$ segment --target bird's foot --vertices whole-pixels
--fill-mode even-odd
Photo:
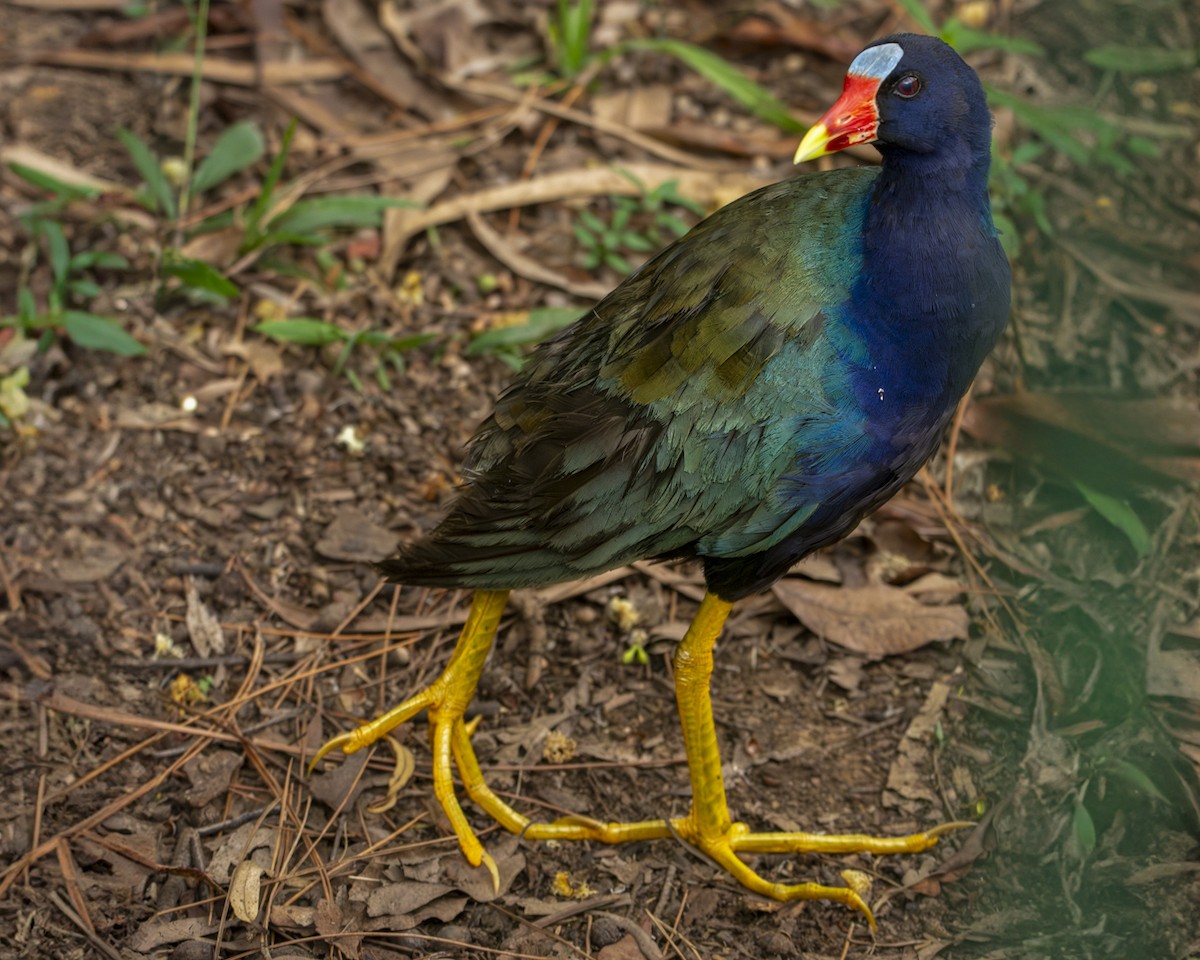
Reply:
[[[831,835],[791,832],[753,833],[745,823],[734,822],[725,830],[711,830],[693,813],[688,816],[671,822],[672,832],[683,842],[693,847],[731,875],[745,888],[778,901],[809,900],[818,899],[835,901],[862,913],[873,931],[875,927],[874,917],[864,898],[869,891],[869,879],[855,871],[843,871],[846,887],[833,887],[815,883],[785,884],[766,880],[740,859],[739,854],[758,853],[791,854],[868,852],[874,854],[892,854],[920,852],[936,844],[942,834],[972,824],[950,823],[913,835],[887,838],[862,835]]]
[[[464,704],[452,694],[456,680],[448,670],[433,684],[386,713],[328,741],[319,749],[309,768],[309,772],[326,755],[336,749],[351,754],[373,743],[424,709],[428,709],[432,752],[432,776],[435,796],[450,822],[464,856],[473,867],[483,866],[489,871],[497,892],[500,886],[498,868],[479,840],[469,823],[455,793],[452,759],[467,751],[476,771],[478,767],[469,739],[478,723],[478,718],[468,723],[463,720]],[[483,784],[481,773],[478,782],[487,793],[492,792]]]
[[[492,644],[507,595],[507,591],[477,591],[454,653],[442,674],[431,684],[386,713],[328,741],[319,749],[309,768],[310,773],[320,760],[335,749],[350,754],[372,744],[424,709],[428,711],[432,757],[432,774],[435,796],[447,816],[465,857],[472,866],[485,866],[498,892],[500,883],[497,866],[470,826],[455,793],[452,768],[458,763],[469,796],[479,791],[491,793],[484,783],[469,739],[476,723],[466,724],[464,713],[473,696],[488,652]]]

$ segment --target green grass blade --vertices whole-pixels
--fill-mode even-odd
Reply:
[[[654,38],[632,41],[623,45],[624,49],[648,50],[673,56],[734,98],[755,115],[790,133],[803,133],[807,128],[792,116],[786,105],[732,64],[711,51],[686,42],[670,38]]]
[[[1200,64],[1200,49],[1194,48],[1173,49],[1136,47],[1119,44],[1106,44],[1086,52],[1083,58],[1089,63],[1098,67],[1124,73],[1146,74],[1175,72],[1189,70]]]
[[[247,232],[257,235],[268,210],[283,170],[297,126],[296,118],[292,118],[285,130],[281,139],[280,147],[272,161],[271,165],[261,187],[258,197],[247,215]]]
[[[964,55],[977,50],[997,50],[1034,56],[1042,56],[1044,51],[1037,43],[1023,38],[1006,36],[972,28],[952,17],[944,23],[939,34],[942,39],[956,49],[958,53]]]
[[[897,0],[898,3],[925,32],[931,35],[937,35],[938,31],[935,23],[931,16],[925,9],[920,0]]]

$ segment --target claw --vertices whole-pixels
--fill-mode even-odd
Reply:
[[[935,838],[939,838],[944,835],[963,829],[973,829],[979,825],[971,821],[952,821],[931,828],[924,832],[930,837]]]
[[[310,761],[307,770],[307,775],[311,776],[317,764],[327,755],[336,749],[341,749],[344,754],[350,754],[359,748],[352,744],[356,731],[349,731],[338,735],[325,742]]]
[[[494,893],[499,896],[501,889],[501,880],[497,864],[491,855],[484,850],[482,854],[481,861],[481,865],[489,871],[493,883]]]

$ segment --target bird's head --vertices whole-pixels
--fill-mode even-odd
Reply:
[[[972,154],[981,150],[986,157],[990,138],[990,120],[981,83],[975,73],[950,46],[937,38],[914,34],[896,34],[879,39],[859,53],[848,69],[842,95],[802,140],[794,158],[797,163],[830,154],[856,144],[873,143],[886,155],[891,147],[914,154],[933,154],[942,148],[948,137],[961,137]]]

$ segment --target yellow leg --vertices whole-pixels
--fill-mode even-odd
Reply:
[[[804,833],[752,833],[745,824],[732,821],[727,804],[709,690],[713,664],[713,647],[730,612],[731,604],[707,593],[675,655],[676,695],[688,762],[693,796],[690,812],[684,818],[671,822],[675,833],[719,864],[747,888],[776,900],[825,899],[837,901],[862,913],[874,929],[874,917],[860,895],[852,889],[814,884],[783,884],[766,881],[738,858],[737,853],[833,853],[856,852],[887,853],[918,852],[936,844],[939,834],[957,825],[949,825],[909,837],[879,838],[860,835],[833,836]]]
[[[456,728],[463,730],[463,715],[472,698],[496,633],[509,591],[480,591],[475,593],[470,611],[450,660],[442,674],[431,685],[384,714],[326,742],[316,754],[309,769],[335,748],[350,754],[376,741],[423,709],[428,709],[433,763],[433,779],[435,795],[450,821],[464,855],[473,866],[486,866],[499,887],[498,869],[472,830],[454,792],[452,769],[453,744]]]
[[[745,823],[731,821],[727,803],[709,691],[713,663],[713,647],[730,612],[731,604],[707,593],[675,655],[676,692],[693,796],[689,813],[681,818],[609,824],[584,817],[563,818],[551,823],[534,823],[507,804],[488,787],[470,741],[476,722],[466,723],[463,718],[474,692],[507,599],[507,591],[477,591],[466,623],[446,670],[432,685],[381,716],[327,742],[318,752],[313,765],[336,747],[350,753],[369,745],[425,708],[429,709],[435,795],[449,818],[466,859],[474,866],[486,865],[498,887],[497,867],[472,831],[454,791],[452,766],[457,766],[466,794],[505,829],[533,840],[588,840],[610,844],[675,836],[706,854],[748,889],[778,900],[829,899],[860,911],[874,928],[874,918],[859,894],[852,889],[814,884],[780,884],[765,880],[739,859],[738,853],[832,853],[865,852],[884,854],[920,852],[936,844],[941,834],[964,824],[949,824],[908,837],[882,838],[860,835],[826,835],[794,832],[752,833]]]

